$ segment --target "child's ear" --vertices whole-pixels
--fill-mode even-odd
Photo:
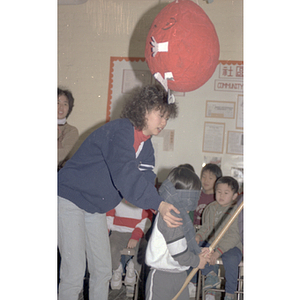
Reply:
[[[234,199],[235,201],[238,195],[238,193],[235,193],[233,196],[232,200],[234,201]]]

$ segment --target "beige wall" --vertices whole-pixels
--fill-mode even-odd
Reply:
[[[130,0],[126,1],[114,0],[89,0],[85,3],[80,5],[58,5],[58,85],[71,90],[75,98],[75,106],[68,122],[78,128],[82,140],[94,129],[105,122],[108,91],[110,56],[144,57],[145,40],[152,22],[160,10],[171,1],[145,0]],[[191,163],[199,175],[203,163],[202,142],[205,103],[207,99],[201,96],[201,88],[195,91],[186,93],[184,101],[179,101],[180,114],[177,119],[169,122],[167,129],[175,129],[175,139],[174,152],[162,152],[158,148],[156,170],[160,180],[164,179],[167,171],[162,171],[178,164],[187,162]],[[220,46],[220,60],[243,60],[243,0],[215,0],[210,5],[201,0],[195,0],[195,2],[202,7],[213,23],[219,38]],[[222,170],[230,176],[230,166],[235,166],[234,159],[223,153],[222,158]],[[240,158],[237,166],[241,166]]]

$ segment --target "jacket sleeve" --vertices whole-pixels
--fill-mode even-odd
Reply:
[[[158,225],[157,223],[158,229],[164,237],[166,241],[168,250],[173,258],[175,260],[182,266],[190,266],[196,268],[199,264],[200,260],[199,256],[195,254],[188,250],[187,243],[183,230],[182,225],[176,228],[169,228],[163,220],[159,214]]]
[[[144,146],[140,156],[137,157],[138,164],[139,166],[139,170],[143,172],[143,176],[145,177],[147,181],[155,185],[155,181],[156,175],[153,171],[153,170],[155,166],[155,161],[154,150],[152,144],[151,139],[148,139],[144,144]]]
[[[145,209],[151,209],[157,210],[160,204],[163,199],[159,196],[154,184],[154,176],[153,178],[153,182],[149,182],[147,179],[139,169],[139,161],[135,156],[135,151],[133,145],[134,134],[132,126],[124,126],[118,130],[113,130],[113,132],[107,132],[107,141],[102,149],[102,153],[110,174],[113,183],[117,190],[121,193],[122,197],[136,206]]]
[[[220,253],[220,255],[237,246],[241,241],[238,225],[238,218],[236,218],[219,242],[216,247],[216,251]],[[226,224],[229,218],[227,218],[228,219],[224,222],[224,226]],[[224,227],[223,225],[222,228]]]
[[[199,230],[196,231],[196,235],[198,235],[200,236],[200,240],[203,241],[207,239],[209,235],[212,230],[212,229],[210,226],[210,213],[211,207],[209,204],[204,210],[202,220],[202,224],[199,229]]]
[[[137,240],[138,240],[143,237],[146,232],[148,231],[151,226],[153,213],[149,210],[143,210],[142,213],[142,218],[140,222],[135,226],[135,228],[132,233],[131,238]]]

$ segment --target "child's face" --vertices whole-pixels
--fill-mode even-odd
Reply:
[[[161,110],[150,110],[152,111],[146,113],[146,125],[144,129],[142,130],[144,135],[153,135],[155,136],[159,134],[164,128],[167,124],[168,119],[168,115],[167,113],[163,114],[159,111]]]
[[[58,98],[58,119],[64,119],[68,113],[69,109],[69,103],[67,97],[64,95],[60,95]]]
[[[214,192],[214,185],[216,181],[216,175],[210,171],[206,170],[208,171],[204,171],[201,177],[201,181],[203,189],[206,194],[213,194]]]
[[[233,192],[231,188],[225,183],[221,183],[217,185],[216,190],[216,201],[223,207],[229,206],[233,201],[237,198],[238,194]]]

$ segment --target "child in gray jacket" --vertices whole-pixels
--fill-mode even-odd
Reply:
[[[201,227],[196,233],[196,240],[200,246],[204,246],[209,247],[216,237],[226,224],[237,208],[236,201],[237,203],[238,190],[239,186],[237,181],[233,177],[227,176],[217,179],[215,186],[215,193],[216,201],[212,202],[205,208],[203,216],[203,222]],[[217,245],[215,251],[211,257],[210,265],[205,267],[202,271],[203,275],[207,276],[205,280],[204,289],[213,288],[218,285],[220,281],[216,273],[215,268],[216,260],[221,256],[225,272],[225,280],[226,278],[225,290],[226,294],[224,300],[234,300],[234,293],[237,288],[238,266],[242,258],[242,245],[240,232],[238,226],[238,218],[236,218]],[[207,293],[205,300],[215,300],[215,291]]]
[[[146,263],[151,269],[147,279],[146,288],[146,300],[159,300],[172,299],[178,292],[186,279],[187,275],[186,270],[191,267],[203,269],[210,258],[209,248],[205,248],[201,253],[201,249],[197,244],[195,238],[195,232],[190,218],[188,212],[194,210],[200,195],[201,183],[199,177],[193,172],[187,168],[181,167],[177,167],[171,171],[167,178],[159,189],[159,193],[166,202],[171,203],[178,208],[180,212],[180,216],[183,220],[183,225],[176,228],[169,228],[160,214],[157,215],[155,221],[152,233],[146,251]],[[177,299],[184,300],[189,298],[188,290],[186,287]]]

